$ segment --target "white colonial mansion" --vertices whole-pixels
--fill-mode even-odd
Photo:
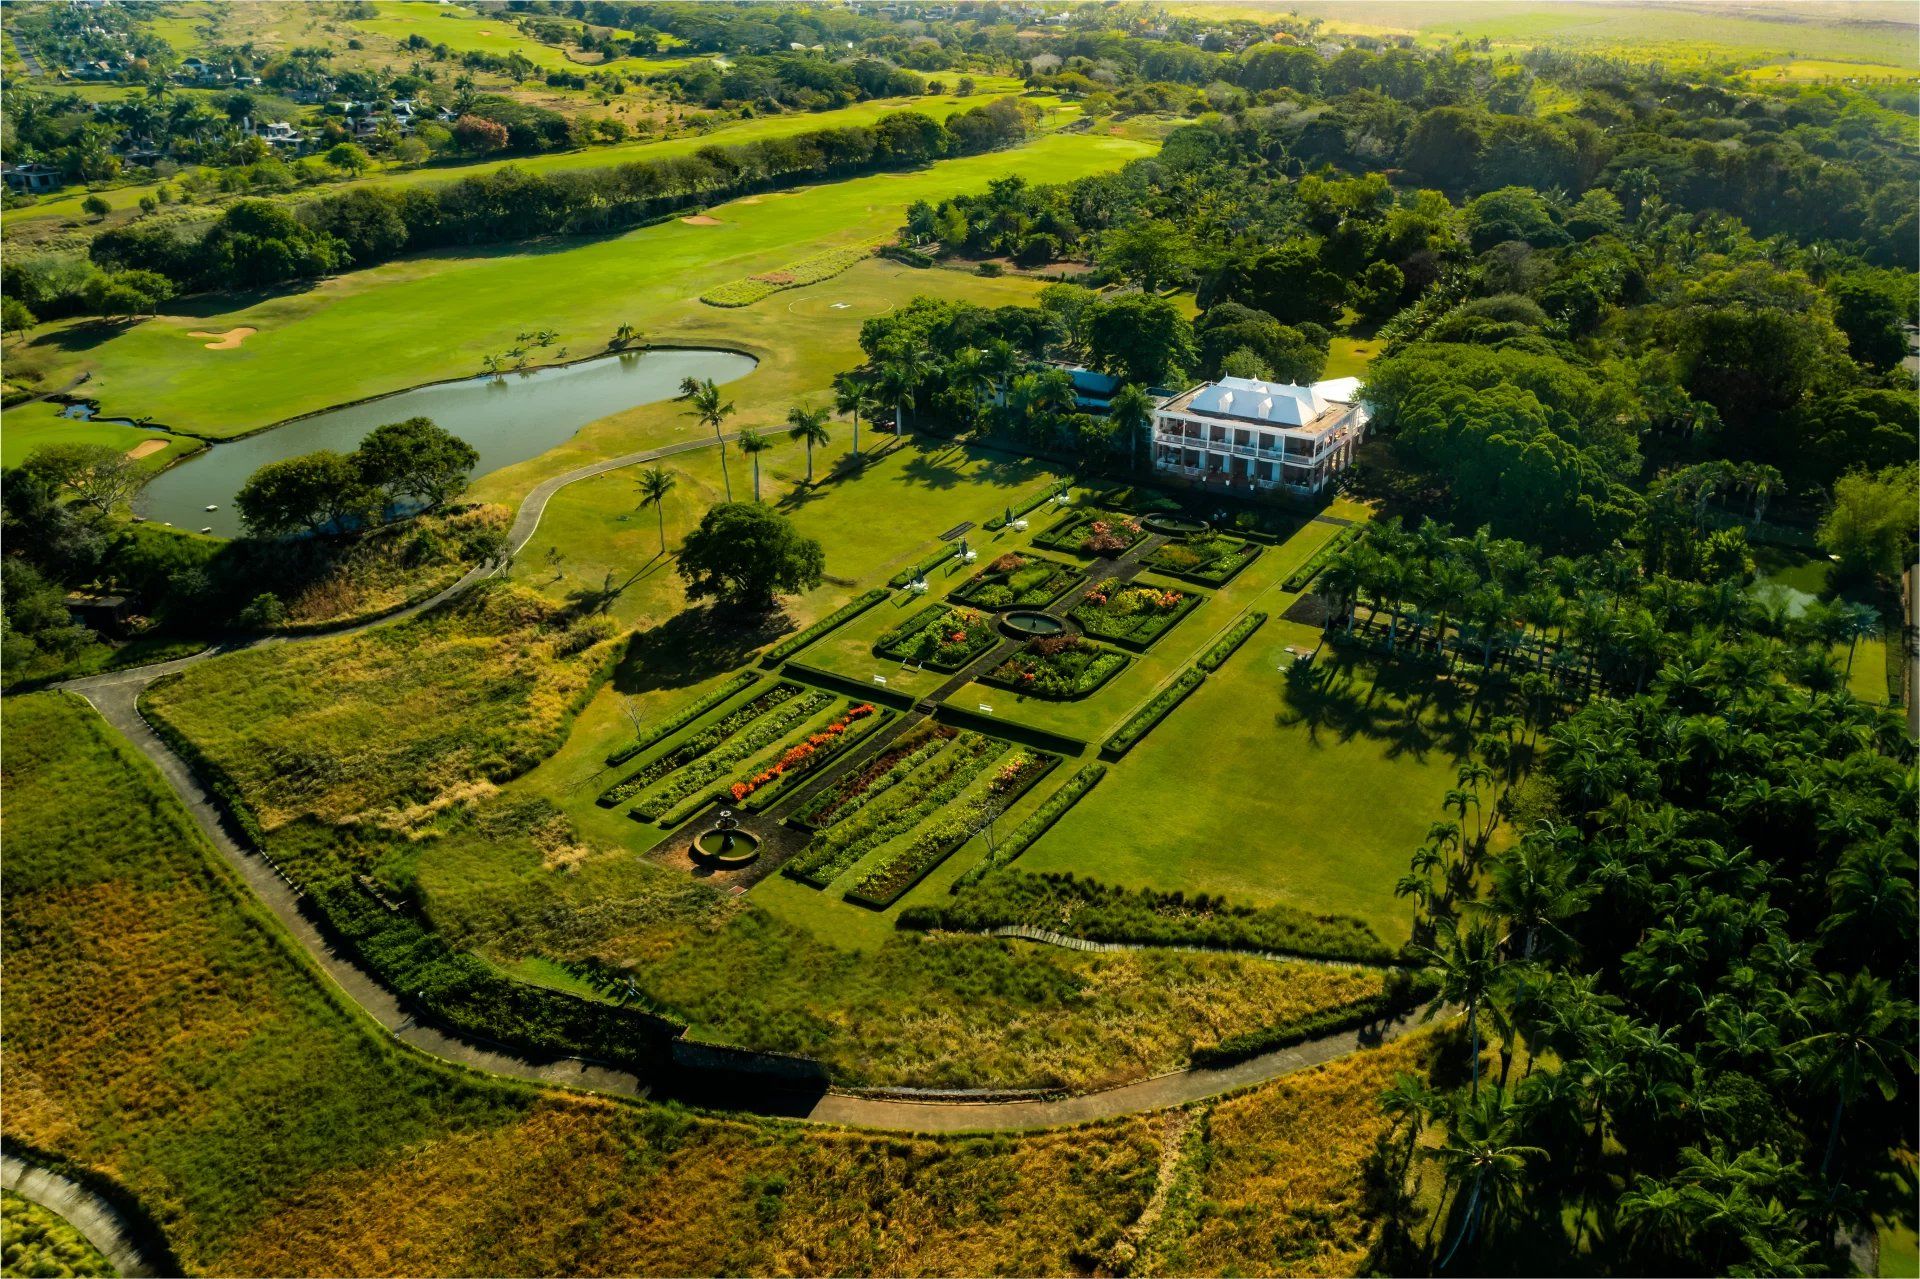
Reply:
[[[1360,382],[1351,376],[1301,386],[1229,377],[1193,388],[1162,403],[1154,413],[1154,466],[1164,473],[1222,487],[1258,491],[1277,489],[1300,495],[1319,493],[1350,464],[1370,417],[1359,398]]]

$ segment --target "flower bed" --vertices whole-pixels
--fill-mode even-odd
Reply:
[[[837,609],[798,632],[780,641],[770,648],[761,660],[763,665],[770,667],[803,648],[887,597],[889,593],[885,588],[874,588]]]
[[[1269,618],[1265,612],[1252,612],[1241,619],[1232,628],[1196,660],[1196,666],[1210,673],[1218,670],[1231,656]]]
[[[1000,766],[982,793],[967,804],[956,806],[915,830],[911,840],[866,874],[845,895],[846,900],[876,909],[886,909],[964,844],[987,822],[1007,810],[1036,782],[1059,763],[1059,757],[1021,750]]]
[[[1200,603],[1203,597],[1190,592],[1136,584],[1121,586],[1112,578],[1097,585],[1069,614],[1088,636],[1116,643],[1137,651],[1146,649]]]
[[[727,798],[751,811],[762,811],[803,779],[832,761],[891,715],[892,711],[880,711],[869,701],[851,707],[825,726],[791,747],[770,766],[727,787]]]
[[[988,618],[971,610],[955,609],[945,604],[936,604],[920,611],[901,625],[885,633],[875,642],[874,653],[903,662],[913,662],[944,673],[956,671],[993,646],[999,638]]]
[[[618,781],[601,793],[596,802],[603,807],[612,807],[634,796],[680,768],[719,746],[767,713],[806,691],[799,685],[783,680],[667,753]]]
[[[1239,538],[1214,533],[1178,542],[1169,542],[1157,548],[1145,558],[1144,564],[1157,572],[1206,585],[1219,586],[1227,583],[1259,555],[1262,548]]]
[[[1012,657],[981,677],[982,682],[1024,694],[1054,700],[1073,700],[1086,696],[1124,669],[1130,659],[1122,653],[1095,645],[1077,636],[1064,636],[1031,641]]]
[[[811,690],[787,701],[725,741],[685,763],[637,801],[628,813],[636,821],[666,820],[669,825],[683,804],[696,796],[705,800],[708,788],[742,762],[779,741],[801,724],[833,703],[833,695]]]
[[[987,568],[951,593],[950,600],[989,609],[1040,608],[1052,603],[1081,578],[1076,568],[1048,559],[1009,551],[992,561]]]
[[[983,772],[1011,747],[1008,743],[967,732],[896,786],[888,804],[870,806],[819,836],[786,864],[784,874],[822,889],[874,849],[911,830],[962,795]]]
[[[1068,516],[1034,540],[1035,546],[1093,556],[1116,556],[1125,552],[1147,535],[1144,527],[1132,516],[1097,510],[1086,510]]]
[[[882,795],[942,749],[947,742],[957,736],[958,730],[943,725],[927,724],[887,748],[861,768],[851,770],[829,786],[824,787],[785,820],[789,826],[814,831],[823,830],[849,818]]]
[[[1096,763],[1083,766],[1028,816],[1012,834],[1000,840],[998,846],[956,880],[950,891],[957,893],[978,882],[989,873],[1014,861],[1102,779],[1107,772],[1106,765]],[[901,927],[922,926],[908,923],[904,913],[901,920]]]
[[[1159,693],[1124,723],[1105,743],[1104,751],[1116,759],[1130,749],[1205,680],[1205,674],[1195,666],[1181,671],[1173,683]]]

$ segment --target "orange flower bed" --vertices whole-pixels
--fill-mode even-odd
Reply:
[[[749,779],[733,783],[728,792],[736,803],[758,790],[794,772],[805,771],[816,763],[822,748],[833,744],[844,735],[852,724],[874,714],[876,709],[871,703],[863,703],[853,707],[834,721],[787,750],[774,764]]]

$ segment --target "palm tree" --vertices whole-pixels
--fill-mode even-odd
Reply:
[[[1404,1181],[1424,1126],[1443,1108],[1443,1097],[1425,1081],[1407,1072],[1398,1072],[1393,1083],[1379,1098],[1381,1109],[1398,1125],[1404,1123],[1406,1127],[1406,1145],[1400,1168],[1400,1180]]]
[[[824,446],[831,441],[826,424],[829,417],[829,410],[821,407],[793,406],[787,417],[789,438],[797,442],[803,442],[806,448],[807,466],[806,484],[812,485],[814,481],[813,450],[816,445]]]
[[[1463,929],[1447,920],[1442,926],[1444,948],[1420,947],[1418,951],[1428,964],[1436,968],[1440,979],[1440,988],[1426,1011],[1429,1018],[1451,1004],[1464,1007],[1470,1031],[1471,1045],[1472,1095],[1477,1098],[1480,1063],[1478,1014],[1482,1003],[1494,984],[1500,968],[1497,939],[1491,927],[1475,926]]]
[[[751,428],[743,428],[738,434],[738,446],[741,452],[753,460],[754,502],[759,502],[761,498],[759,454],[769,450],[774,446],[770,438]]]
[[[996,379],[984,353],[977,349],[969,348],[961,351],[949,362],[946,372],[946,380],[949,387],[966,400],[971,424],[979,421],[981,399],[996,388]]]
[[[1437,1269],[1445,1269],[1461,1246],[1475,1234],[1484,1216],[1513,1208],[1523,1192],[1528,1158],[1548,1153],[1540,1148],[1513,1143],[1511,1106],[1501,1094],[1492,1091],[1459,1109],[1448,1126],[1446,1140],[1436,1154],[1450,1183],[1466,1188],[1467,1198],[1459,1229],[1446,1255],[1438,1263]]]
[[[717,386],[713,379],[699,380],[690,377],[683,379],[679,398],[690,403],[688,413],[713,430],[720,455],[727,502],[732,502],[730,479],[724,438],[721,429],[723,421],[735,412],[735,405],[722,400]]]
[[[1845,1107],[1872,1086],[1890,1101],[1898,1094],[1900,1078],[1912,1076],[1917,1064],[1910,1031],[1916,1010],[1911,1003],[1893,998],[1886,982],[1858,972],[1845,986],[1836,987],[1831,979],[1820,978],[1821,996],[1810,1011],[1810,1021],[1823,1029],[1792,1046],[1805,1063],[1811,1083],[1833,1090],[1835,1101],[1829,1137],[1820,1167],[1821,1177],[1827,1177],[1838,1143]]]
[[[497,377],[501,376],[507,367],[506,363],[500,355],[488,354],[481,359],[482,366],[485,373]]]
[[[853,372],[843,372],[834,378],[835,401],[834,406],[836,412],[850,414],[853,432],[851,457],[857,461],[860,457],[859,430],[861,413],[871,408],[873,403],[871,387],[868,380]]]
[[[885,358],[876,370],[872,384],[874,393],[881,401],[895,407],[895,435],[903,435],[906,428],[906,410],[913,407],[921,373],[919,362],[903,353],[896,353]]]
[[[641,332],[629,323],[622,323],[616,329],[608,344],[610,348],[617,350],[623,350],[641,341]]]
[[[1864,638],[1872,638],[1880,634],[1880,619],[1877,610],[1865,603],[1850,603],[1844,605],[1841,620],[1844,634],[1849,643],[1845,674],[1850,677],[1859,641]]]
[[[1151,424],[1154,405],[1153,397],[1142,386],[1129,383],[1120,387],[1110,399],[1108,415],[1129,441],[1128,451],[1132,467],[1139,469],[1139,444],[1146,436]]]
[[[675,476],[656,464],[642,472],[636,483],[641,495],[641,506],[651,505],[656,506],[662,555],[666,549],[664,530],[664,500],[676,484]]]

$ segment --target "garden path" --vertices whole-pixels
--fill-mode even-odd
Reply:
[[[53,1212],[75,1229],[127,1279],[178,1273],[178,1266],[147,1243],[148,1232],[142,1230],[112,1202],[77,1182],[10,1152],[0,1152],[0,1186]]]

